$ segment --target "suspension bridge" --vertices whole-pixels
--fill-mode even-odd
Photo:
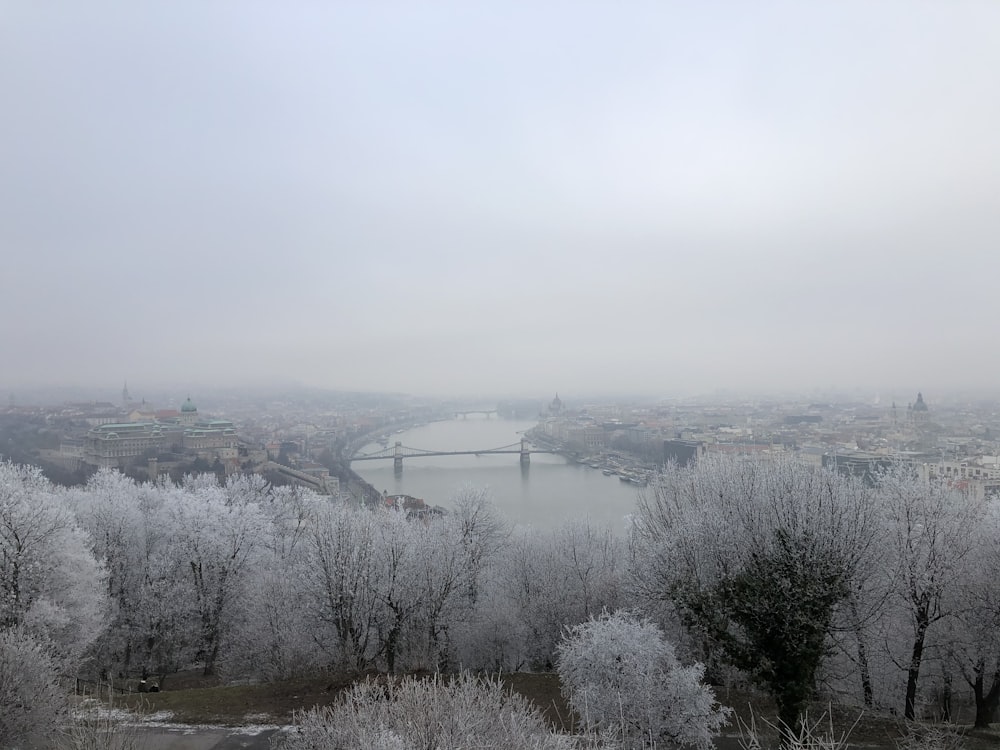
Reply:
[[[535,448],[525,438],[519,442],[494,448],[474,450],[445,451],[437,450],[429,450],[404,446],[398,440],[395,445],[372,453],[354,455],[350,458],[350,462],[392,459],[396,471],[401,473],[404,459],[439,456],[472,455],[476,456],[506,454],[519,454],[521,465],[528,464],[532,453],[554,453],[554,450]]]

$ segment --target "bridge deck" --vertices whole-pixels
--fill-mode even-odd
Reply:
[[[556,452],[552,450],[538,449],[521,450],[516,443],[512,446],[506,446],[499,448],[479,450],[453,451],[433,451],[403,447],[398,454],[392,448],[373,454],[366,454],[350,457],[350,461],[393,459],[395,458],[413,458],[425,456],[480,455],[496,455],[507,454],[516,455],[537,453],[551,454]]]

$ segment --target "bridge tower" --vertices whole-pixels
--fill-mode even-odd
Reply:
[[[528,443],[526,439],[523,436],[521,440],[520,451],[520,462],[522,466],[527,465],[530,461],[530,451]]]
[[[394,447],[393,469],[396,474],[401,474],[403,469],[402,443],[400,441],[396,441]]]

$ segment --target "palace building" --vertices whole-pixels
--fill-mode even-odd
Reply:
[[[219,460],[233,466],[238,459],[238,437],[233,423],[226,420],[200,419],[195,405],[189,397],[182,406],[180,412],[161,420],[100,424],[88,431],[84,437],[81,461],[100,468],[123,468],[138,461],[168,452],[192,454],[209,461]]]

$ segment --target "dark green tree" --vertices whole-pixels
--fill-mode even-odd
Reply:
[[[834,607],[849,596],[846,565],[830,550],[823,547],[809,531],[795,535],[784,529],[774,531],[773,544],[766,549],[751,551],[746,566],[737,574],[723,579],[707,590],[679,586],[675,598],[689,624],[718,644],[729,662],[754,677],[776,699],[779,723],[794,737],[801,731],[801,716],[814,693],[816,672],[827,652],[826,639],[832,624]]]
[[[787,739],[800,732],[802,715],[814,692],[817,673],[836,629],[858,629],[872,606],[858,599],[867,589],[873,571],[883,570],[884,545],[879,545],[879,517],[871,491],[856,480],[782,458],[763,459],[706,457],[687,467],[667,466],[641,500],[634,533],[634,580],[642,596],[672,604],[703,648],[706,664],[735,666],[759,683],[774,697]]]

